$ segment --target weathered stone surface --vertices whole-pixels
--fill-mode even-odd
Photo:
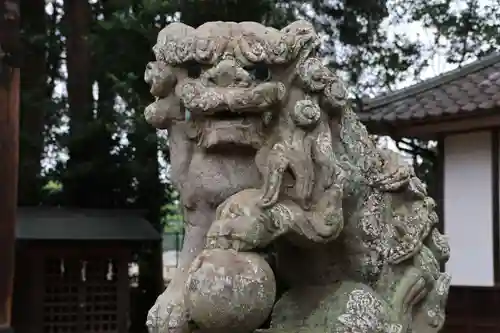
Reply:
[[[186,306],[192,320],[206,332],[219,332],[230,331],[235,333],[242,332],[250,332],[259,327],[268,317],[274,305],[276,293],[276,283],[273,271],[266,261],[258,254],[238,252],[231,250],[214,249],[203,251],[193,263],[187,283]]]
[[[270,332],[433,333],[442,327],[450,277],[438,269],[448,258],[450,251],[446,238],[438,231],[435,203],[411,167],[400,160],[397,154],[378,148],[347,102],[347,91],[341,80],[315,56],[320,40],[308,22],[298,21],[279,31],[256,23],[208,22],[197,29],[175,22],[161,31],[154,49],[156,60],[148,65],[144,76],[157,100],[145,110],[146,119],[154,126],[168,131],[172,163],[171,176],[181,195],[186,223],[186,236],[179,269],[172,282],[150,311],[147,324],[153,332],[193,332],[198,325],[202,330],[251,332],[263,323],[275,291],[271,271],[259,257],[264,253],[276,259],[273,268],[278,287],[287,286],[286,293],[274,304]],[[233,288],[216,292],[225,278]],[[236,258],[253,258],[245,263]]]

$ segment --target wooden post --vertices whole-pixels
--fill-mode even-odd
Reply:
[[[19,56],[19,7],[16,0],[0,0],[0,139],[0,333],[11,332],[11,312],[14,269],[15,229],[17,206],[17,186],[19,135],[19,86],[20,80],[18,64]]]

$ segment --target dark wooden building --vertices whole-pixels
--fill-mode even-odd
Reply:
[[[16,270],[14,286],[13,313],[13,327],[16,333],[69,333],[128,332],[130,283],[129,282],[129,264],[134,250],[138,250],[143,242],[160,242],[160,234],[145,220],[135,213],[124,211],[72,210],[57,208],[23,208],[18,211],[17,227]]]
[[[403,137],[436,140],[438,144],[438,154],[435,165],[438,172],[435,196],[439,205],[442,225],[449,238],[452,251],[451,258],[445,269],[452,274],[452,285],[448,306],[448,315],[445,333],[500,332],[500,216],[499,171],[500,97],[500,54],[494,54],[471,64],[399,91],[366,101],[360,111],[360,117],[374,133],[399,138]]]

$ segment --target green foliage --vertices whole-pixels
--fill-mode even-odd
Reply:
[[[435,142],[430,142],[412,138],[403,138],[397,141],[397,148],[402,152],[411,155],[411,160],[417,176],[425,182],[428,186],[428,190],[431,195],[436,195],[437,188],[433,187],[438,183],[435,181],[436,173],[434,167],[438,157],[437,146]]]
[[[46,191],[53,193],[59,192],[62,191],[62,184],[58,182],[50,180],[44,185],[43,190]]]
[[[182,210],[181,206],[179,193],[174,189],[170,186],[167,186],[166,197],[166,202],[161,208],[162,224],[164,228],[162,232],[169,233],[179,233],[183,231],[184,225]]]
[[[425,26],[436,31],[435,40],[436,51],[445,54],[448,62],[460,65],[469,60],[482,57],[493,52],[497,51],[500,44],[500,36],[498,32],[500,29],[500,1],[496,0],[483,1],[479,0],[470,0],[462,1],[458,4],[453,1],[447,0],[437,0],[427,1],[419,0],[415,5],[411,6],[412,12],[412,19],[422,21]]]
[[[283,11],[278,6],[279,1],[273,0],[256,0],[252,1],[242,0],[208,0],[204,1],[198,0],[187,0],[178,2],[177,10],[180,14],[180,20],[189,25],[196,27],[208,21],[232,21],[236,22],[249,21],[254,21],[271,24],[278,27],[287,23],[291,17],[286,18]]]
[[[31,108],[42,108],[44,112],[41,125],[44,129],[43,144],[45,153],[52,152],[51,161],[58,160],[58,168],[49,172],[45,169],[40,175],[59,182],[63,177],[78,179],[80,183],[102,183],[93,191],[121,197],[116,204],[126,205],[137,201],[136,175],[143,169],[140,162],[136,160],[137,145],[145,144],[156,147],[160,145],[153,130],[143,130],[142,109],[152,100],[142,78],[145,63],[152,58],[151,48],[160,29],[171,21],[180,20],[195,26],[209,20],[254,20],[281,27],[298,17],[305,17],[313,22],[324,39],[322,52],[333,68],[343,73],[354,87],[353,94],[360,95],[394,89],[395,85],[409,77],[418,77],[436,51],[445,54],[450,62],[460,64],[492,52],[499,47],[500,4],[498,0],[483,1],[467,0],[458,5],[450,0],[414,1],[410,2],[375,0],[366,1],[272,0],[240,1],[236,0],[125,0],[92,1],[91,25],[89,39],[93,66],[88,71],[99,87],[106,87],[108,95],[94,99],[96,123],[86,125],[86,138],[77,138],[59,128],[66,126],[69,117],[66,94],[59,87],[67,79],[63,68],[66,27],[63,23],[64,11],[60,2],[49,2],[46,13],[29,12],[22,23],[23,38],[36,54],[45,53],[46,69],[41,72],[46,78],[44,98],[33,90],[23,89],[22,118]],[[411,39],[398,30],[389,38],[387,24],[395,25],[418,22],[437,33],[430,47],[425,48],[419,40]],[[64,149],[74,140],[82,142],[72,148],[85,151],[87,147],[100,147],[99,152],[95,149],[81,162],[69,171],[65,168]],[[31,134],[22,124],[22,156],[36,156],[39,138]],[[85,180],[83,175],[97,169],[100,173]],[[135,143],[122,139],[126,136],[135,137]],[[33,186],[42,186],[47,181],[42,179]],[[24,1],[21,5],[32,6],[35,2]]]

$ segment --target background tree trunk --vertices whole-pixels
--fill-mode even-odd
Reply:
[[[67,144],[69,156],[63,179],[63,192],[68,205],[83,207],[89,206],[89,199],[95,197],[95,193],[88,193],[92,188],[92,182],[85,178],[86,174],[92,169],[93,146],[88,144],[85,139],[89,137],[88,129],[94,119],[93,114],[93,100],[90,62],[91,58],[89,43],[91,19],[91,9],[88,0],[73,0],[64,2],[64,26],[66,30],[67,89],[70,123],[69,135]]]
[[[14,271],[15,229],[17,206],[17,189],[19,134],[19,70],[14,62],[19,55],[19,11],[18,2],[11,0],[0,0],[0,44],[1,48],[0,63],[0,154],[1,158],[0,167],[0,332],[6,332],[10,330],[12,295]]]
[[[28,60],[24,62],[21,74],[20,134],[19,197],[19,205],[38,205],[41,199],[41,161],[44,144],[44,138],[45,112],[51,96],[51,90],[48,85],[46,54],[46,27],[45,0],[20,0],[20,6],[22,14],[21,28],[23,36],[24,58]]]

